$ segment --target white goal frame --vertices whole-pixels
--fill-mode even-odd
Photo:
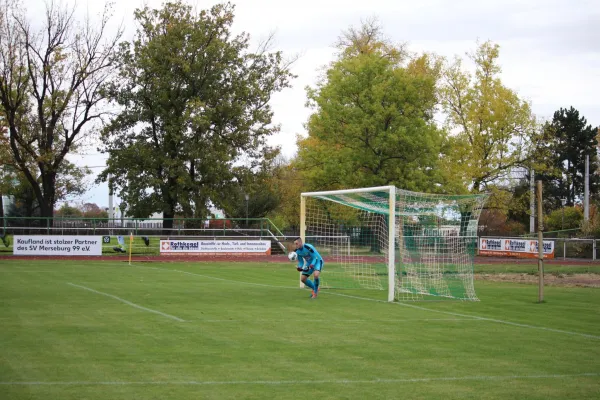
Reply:
[[[388,230],[388,255],[387,259],[388,281],[388,302],[393,302],[395,297],[395,283],[396,279],[395,262],[395,248],[396,226],[395,220],[396,216],[396,186],[381,186],[375,187],[352,189],[330,191],[310,192],[301,193],[300,220],[300,236],[303,242],[305,242],[306,228],[306,197],[310,197],[330,195],[371,192],[376,191],[380,192],[385,191],[389,193]],[[300,288],[304,287],[304,283],[300,282]]]

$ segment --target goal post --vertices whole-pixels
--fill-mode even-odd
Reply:
[[[388,301],[390,302],[394,301],[395,291],[395,244],[394,246],[396,236],[395,232],[396,224],[395,220],[396,200],[396,191],[394,186],[389,186],[389,196],[388,203],[389,201],[388,216],[388,255],[387,259],[388,275]]]
[[[399,189],[392,186],[301,193],[300,238],[316,246],[327,262],[321,280],[321,288],[372,290],[385,291],[387,300],[416,300],[436,297],[477,300],[473,284],[473,261],[477,243],[477,225],[480,213],[488,195],[444,195],[415,192]]]

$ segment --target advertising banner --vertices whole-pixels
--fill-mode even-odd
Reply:
[[[496,238],[480,238],[479,243],[479,255],[494,256],[503,256],[529,258],[538,258],[538,240],[530,239],[518,239]],[[544,258],[550,259],[554,258],[554,241],[543,241],[543,250]]]
[[[160,255],[225,255],[229,254],[238,255],[267,255],[271,254],[271,242],[267,240],[174,240],[160,240]]]
[[[13,245],[13,255],[47,256],[98,256],[102,254],[102,236],[57,236],[35,235],[15,235]]]

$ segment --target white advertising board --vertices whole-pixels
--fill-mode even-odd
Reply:
[[[57,236],[35,235],[15,235],[13,245],[13,255],[49,256],[56,255],[63,256],[96,256],[102,254],[102,236]]]
[[[521,239],[499,238],[480,238],[479,245],[479,255],[504,256],[534,258],[538,258],[538,241],[534,239]],[[544,258],[554,258],[554,241],[543,241],[543,250]]]
[[[271,250],[271,242],[266,240],[160,240],[160,253],[165,255],[174,254],[264,254],[270,254]]]

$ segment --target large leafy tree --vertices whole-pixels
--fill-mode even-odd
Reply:
[[[281,159],[273,173],[268,183],[271,188],[277,193],[278,202],[277,206],[268,216],[274,223],[278,227],[284,229],[290,229],[295,232],[299,230],[300,220],[300,196],[302,192],[307,191],[301,174],[295,168],[295,159],[289,160]]]
[[[33,189],[23,172],[17,167],[6,165],[0,168],[0,189],[7,195],[11,197],[13,203],[18,205],[9,216],[36,217],[40,217],[42,209]],[[90,174],[89,168],[81,168],[69,162],[65,161],[61,165],[57,175],[55,187],[55,199],[57,202],[84,194],[88,188],[84,181],[86,176]],[[47,226],[47,222],[43,221],[43,226]]]
[[[460,57],[444,69],[442,88],[442,101],[447,118],[446,122],[451,134],[444,167],[445,172],[461,180],[462,186],[474,192],[485,190],[500,179],[510,177],[516,168],[530,166],[533,161],[532,144],[538,142],[539,130],[529,104],[523,100],[512,90],[503,85],[499,76],[501,70],[498,64],[499,46],[490,42],[484,42],[470,56],[476,67],[473,75],[465,71]]]
[[[22,154],[22,162],[18,164],[12,154],[10,143],[8,127],[1,125],[7,120],[0,117],[0,218],[4,215],[4,206],[1,195],[10,196],[13,202],[21,205],[12,208],[13,212],[12,216],[37,217],[41,215],[41,208],[39,202],[25,172],[27,170],[35,174],[36,178],[41,182],[38,165],[29,153]],[[63,160],[58,168],[55,180],[55,201],[61,201],[73,196],[82,195],[88,189],[84,181],[85,177],[91,173],[88,168],[80,168],[67,160]],[[22,165],[26,165],[26,170],[23,170]],[[25,126],[21,132],[23,135]]]
[[[433,118],[436,101],[436,82],[440,65],[435,58],[425,55],[411,58],[402,47],[391,44],[384,39],[380,28],[374,20],[363,24],[359,29],[351,29],[343,35],[338,45],[340,55],[329,67],[323,80],[314,88],[308,88],[308,103],[314,110],[307,123],[308,137],[298,140],[299,150],[295,166],[301,170],[309,189],[336,188],[387,185],[396,185],[406,189],[428,191],[439,190],[440,177],[437,163],[444,135],[435,125]]]
[[[589,156],[590,190],[591,195],[597,194],[600,187],[600,179],[598,161],[598,143],[597,139],[598,129],[588,124],[584,116],[580,116],[579,111],[571,107],[569,109],[561,108],[554,113],[552,121],[545,126],[545,131],[550,151],[545,158],[547,164],[553,167],[538,177],[545,182],[546,196],[552,203],[555,209],[561,207],[561,199],[566,199],[566,204],[572,206],[579,200],[583,199],[584,190],[585,164],[586,156]]]
[[[250,179],[246,179],[243,186],[238,186],[237,190],[232,190],[230,195],[220,200],[221,207],[228,218],[244,219],[247,218],[264,218],[278,206],[280,201],[280,197],[274,184],[274,179],[278,174],[282,160],[281,153],[276,158],[272,160],[268,166],[266,165]]]
[[[221,4],[195,14],[191,7],[180,2],[166,3],[161,9],[142,8],[134,12],[138,27],[134,42],[123,44],[118,55],[119,77],[110,88],[110,96],[123,110],[104,131],[105,150],[109,153],[108,166],[99,179],[105,180],[112,174],[112,182],[127,205],[129,215],[145,218],[153,212],[163,212],[164,218],[171,218],[177,213],[190,217],[204,218],[210,200],[218,207],[221,200],[240,193],[240,188],[252,180],[257,171],[264,171],[278,151],[266,146],[266,139],[279,129],[272,124],[272,113],[269,103],[272,94],[288,86],[292,76],[280,52],[268,52],[268,40],[255,52],[250,52],[248,34],[232,35],[231,26],[234,19],[234,7],[230,4]]]
[[[28,182],[39,206],[41,217],[52,217],[55,204],[58,198],[57,189],[62,174],[74,168],[70,166],[65,167],[67,154],[75,150],[79,140],[86,136],[95,122],[100,120],[104,112],[100,111],[104,97],[101,88],[111,73],[111,55],[120,37],[120,31],[111,37],[107,36],[106,28],[109,18],[109,8],[106,6],[99,22],[96,26],[89,20],[79,25],[74,17],[74,9],[63,8],[50,1],[46,6],[43,26],[38,31],[32,27],[17,2],[4,0],[0,3],[0,105],[7,129],[10,154],[16,167]],[[68,180],[68,176],[62,178]]]

